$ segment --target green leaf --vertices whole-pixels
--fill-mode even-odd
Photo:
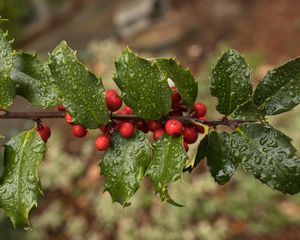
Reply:
[[[32,207],[37,205],[37,199],[42,193],[42,191],[37,173],[38,167],[44,156],[46,146],[35,129],[21,133],[13,138],[5,145],[4,164],[5,170],[2,178],[0,181],[0,207],[4,209],[14,225],[14,226],[19,225],[26,226],[30,225],[28,218],[28,214]]]
[[[259,109],[254,103],[252,99],[237,108],[231,115],[231,117],[235,119],[239,119],[255,121],[260,120],[260,118],[265,116],[265,112],[264,111]]]
[[[248,101],[251,97],[252,93],[252,87],[250,83],[250,72],[249,68],[244,59],[238,52],[232,49],[228,49],[218,61],[212,72],[210,79],[211,83],[211,94],[218,98],[218,102],[217,109],[221,114],[229,115],[241,105]]]
[[[283,65],[268,72],[266,76],[259,83],[254,93],[254,101],[256,105],[264,107],[267,115],[273,115],[282,113],[290,110],[300,103],[300,57],[290,61]]]
[[[11,78],[17,87],[17,94],[22,96],[30,102],[35,105],[39,105],[45,107],[54,106],[60,103],[58,96],[58,90],[54,80],[51,73],[49,66],[45,63],[38,59],[36,55],[33,55],[22,52],[16,54],[14,61],[14,65],[10,75]]]
[[[171,95],[172,93],[167,81],[167,77],[159,70],[158,66],[145,59],[139,57],[127,48],[126,48],[115,62],[116,71],[114,75],[114,80],[119,88],[121,89],[123,96],[122,98],[125,103],[132,108],[136,115],[144,119],[158,119],[168,114],[171,108]]]
[[[156,193],[159,193],[162,201],[166,200],[168,202],[172,204],[178,206],[182,206],[175,202],[171,199],[168,193],[167,186],[168,184],[177,180],[180,178],[185,164],[188,159],[185,151],[183,147],[183,140],[182,136],[178,137],[173,137],[165,135],[160,138],[154,143],[154,151],[153,158],[147,170],[146,175],[149,176],[152,180]]]
[[[239,163],[233,154],[231,150],[232,146],[231,145],[231,137],[229,133],[223,132],[220,133],[215,131],[210,133],[209,134],[208,140],[207,159],[207,163],[211,174],[217,183],[224,184],[229,181],[233,174],[234,174]]]
[[[12,66],[13,59],[15,52],[12,48],[11,43],[8,39],[8,34],[4,32],[0,29],[0,110],[5,110],[10,107],[13,103],[15,98],[16,93],[15,92],[15,87],[13,83],[10,78],[10,73]],[[0,17],[0,22],[2,21]]]
[[[138,189],[143,178],[152,156],[152,147],[150,143],[143,133],[138,130],[132,138],[127,139],[120,136],[119,133],[114,133],[111,139],[112,145],[105,154],[103,158],[100,162],[101,173],[105,178],[105,191],[109,192],[112,198],[113,202],[117,202],[124,206],[129,205],[128,201],[135,193]]]
[[[199,144],[194,157],[189,161],[188,162],[184,169],[184,173],[186,171],[192,172],[193,169],[197,167],[197,166],[200,162],[202,160],[206,157],[207,153],[208,143],[208,135],[204,135],[206,136],[201,140],[200,144]]]
[[[232,134],[232,150],[234,151],[234,155],[241,160],[245,170],[250,172],[262,182],[274,189],[276,189],[284,193],[294,194],[300,192],[300,159],[294,155],[296,151],[291,143],[291,139],[271,126],[257,123],[245,124],[239,127],[239,129]]]
[[[190,70],[185,69],[184,67],[176,62],[175,59],[155,59],[154,61],[162,72],[175,83],[177,89],[181,96],[182,102],[186,107],[191,108],[193,105],[196,99],[198,91],[198,86]]]
[[[105,92],[101,80],[87,70],[86,67],[79,62],[76,57],[76,53],[72,49],[67,46],[66,42],[61,42],[50,55],[49,65],[53,76],[59,89],[62,103],[65,107],[72,117],[74,123],[90,128],[97,128],[101,125],[106,125],[109,121],[109,113],[106,105],[105,96]]]

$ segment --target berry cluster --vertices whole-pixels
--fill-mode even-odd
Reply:
[[[189,148],[188,144],[191,144],[196,142],[198,138],[198,134],[204,134],[204,128],[202,125],[194,124],[190,122],[186,123],[181,121],[181,117],[191,114],[195,118],[205,120],[206,108],[205,104],[199,102],[194,104],[193,110],[188,112],[188,110],[181,105],[181,97],[175,86],[171,87],[172,93],[172,110],[164,120],[147,120],[149,121],[139,120],[135,122],[131,120],[120,120],[112,119],[109,124],[100,127],[101,135],[96,139],[95,144],[97,150],[102,151],[107,150],[110,145],[110,137],[114,131],[119,131],[120,135],[125,138],[129,138],[134,135],[136,127],[145,133],[152,132],[153,139],[155,140],[159,139],[162,135],[167,134],[171,136],[176,136],[183,135],[184,141],[183,147],[187,152]],[[108,108],[112,113],[117,111],[117,114],[122,115],[128,115],[133,114],[133,110],[127,106],[120,110],[123,103],[121,98],[116,91],[112,89],[108,89],[106,92],[106,103]],[[72,123],[72,118],[68,112],[66,112],[65,117],[67,124],[72,125],[72,134],[77,137],[84,137],[87,133],[87,129],[83,126],[77,125]],[[37,130],[44,142],[46,143],[51,134],[50,128],[45,124],[39,124]],[[60,105],[56,108],[60,111],[65,111],[64,105]]]

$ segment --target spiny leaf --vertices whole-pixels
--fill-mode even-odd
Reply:
[[[138,189],[143,178],[152,156],[152,147],[148,140],[142,132],[138,131],[133,137],[128,139],[121,137],[117,132],[111,137],[112,145],[105,154],[103,158],[100,162],[101,173],[105,178],[105,191],[109,192],[114,202],[117,202],[124,206],[129,205],[128,201],[135,193]]]
[[[210,79],[211,83],[211,94],[218,98],[218,102],[217,109],[221,114],[229,115],[241,105],[248,101],[251,97],[252,91],[252,87],[250,83],[250,72],[249,68],[244,59],[238,52],[232,49],[228,49],[218,61],[212,72]]]
[[[254,101],[256,105],[264,107],[267,115],[273,115],[282,113],[290,110],[300,103],[300,57],[290,61],[283,65],[268,72],[266,76],[259,83],[254,93]]]
[[[32,207],[37,205],[37,199],[42,193],[42,191],[37,173],[38,167],[44,156],[46,147],[36,130],[32,129],[32,130],[20,133],[20,134],[13,138],[5,145],[4,164],[5,170],[2,178],[0,181],[0,207],[4,209],[15,226],[18,225],[26,226],[30,225],[28,218],[28,214]]]
[[[134,110],[135,114],[144,119],[158,119],[168,114],[171,108],[171,95],[172,93],[168,85],[166,76],[159,70],[158,66],[145,59],[139,57],[127,48],[126,48],[115,62],[116,71],[114,75],[114,80],[119,88],[121,89],[123,96],[123,101]]]
[[[29,54],[22,52],[18,52],[15,57],[13,68],[10,75],[11,78],[17,87],[17,94],[24,97],[30,102],[35,105],[46,107],[58,105],[60,102],[58,96],[58,90],[48,65],[40,60],[34,55]]]
[[[154,187],[155,191],[159,193],[162,201],[166,200],[168,202],[172,204],[178,206],[182,205],[178,204],[171,199],[168,193],[167,186],[168,184],[177,180],[180,178],[185,164],[188,158],[183,147],[183,140],[182,136],[178,137],[173,137],[165,135],[160,138],[154,143],[154,151],[153,158],[147,170],[146,175],[151,177]]]
[[[109,121],[109,114],[105,100],[105,94],[101,79],[99,79],[91,73],[77,60],[75,52],[67,46],[66,42],[61,42],[50,55],[49,65],[56,84],[60,92],[60,97],[63,104],[72,117],[74,123],[90,128],[97,128],[101,125],[106,125]]]
[[[10,73],[12,66],[13,59],[15,52],[12,48],[11,43],[7,38],[8,34],[4,32],[0,29],[0,110],[5,110],[13,104],[15,97],[16,93],[15,92],[15,87],[13,83],[10,78]],[[2,19],[0,17],[0,23]]]
[[[296,150],[291,143],[291,139],[271,126],[257,123],[245,124],[240,126],[238,130],[232,133],[232,137],[231,146],[235,156],[241,161],[245,170],[250,172],[262,182],[274,189],[276,189],[284,193],[294,194],[300,192],[300,159],[295,154]]]
[[[208,138],[207,161],[208,166],[211,174],[217,183],[224,184],[229,181],[233,174],[234,174],[239,163],[233,154],[231,150],[231,138],[229,133],[223,132],[220,133],[215,131],[209,134]]]
[[[182,102],[186,107],[191,108],[193,105],[196,99],[198,91],[198,86],[190,70],[185,69],[184,67],[176,62],[175,59],[155,59],[154,61],[162,72],[175,83],[177,89],[180,94],[182,101]]]

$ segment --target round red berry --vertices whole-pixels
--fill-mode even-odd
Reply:
[[[134,124],[130,122],[124,122],[120,124],[119,131],[121,136],[125,138],[129,138],[133,136],[134,135],[135,127],[134,129]]]
[[[47,143],[47,142],[51,135],[51,129],[45,124],[41,124],[40,126],[36,128],[40,136],[45,143]]]
[[[108,89],[107,91],[106,89],[106,103],[109,110],[113,112],[119,110],[122,105],[122,100],[120,96],[118,95],[116,91],[112,89]]]
[[[171,119],[167,121],[165,127],[166,133],[172,136],[173,135],[180,135],[182,133],[183,127],[182,123],[179,120],[175,119]]]
[[[162,128],[163,124],[159,121],[153,120],[149,120],[151,121],[147,121],[147,125],[150,131],[154,132],[156,130]]]
[[[108,149],[110,145],[110,141],[109,137],[105,135],[102,135],[98,137],[95,142],[96,149],[100,151],[104,151]]]
[[[149,131],[149,129],[146,122],[142,121],[138,121],[137,124],[137,128],[145,133],[148,133]]]
[[[78,125],[74,125],[72,131],[73,135],[77,137],[84,137],[87,133],[87,129],[85,127]]]
[[[72,125],[72,118],[69,113],[66,113],[65,116],[65,121],[68,123],[66,124]]]
[[[188,143],[192,143],[196,142],[198,137],[198,133],[194,127],[184,127],[183,131],[184,141]]]
[[[65,107],[61,104],[57,106],[58,111],[65,111]]]
[[[205,116],[207,109],[206,110],[206,105],[202,103],[195,103],[194,106],[194,110],[196,114],[197,117],[201,117]]]
[[[188,143],[184,142],[183,141],[183,146],[186,152],[188,152],[189,148]]]
[[[203,126],[199,124],[194,124],[194,126],[198,133],[204,133],[205,131],[205,130],[204,126]]]
[[[164,129],[160,128],[162,129],[158,129],[153,132],[153,139],[156,140],[160,138],[160,137],[166,133]]]

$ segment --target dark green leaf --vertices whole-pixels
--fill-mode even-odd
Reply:
[[[159,70],[158,66],[145,59],[139,57],[127,48],[128,49],[123,50],[121,55],[115,62],[116,72],[114,76],[114,80],[122,92],[124,102],[134,110],[135,114],[144,119],[158,119],[168,114],[171,108],[171,95],[172,93],[167,82],[167,77]]]
[[[207,161],[209,168],[211,174],[217,183],[224,184],[229,181],[232,175],[234,174],[239,163],[232,153],[231,148],[232,148],[231,143],[231,139],[230,134],[224,132],[218,133],[220,132],[211,132],[208,138]]]
[[[87,70],[86,67],[77,60],[75,52],[67,46],[66,42],[61,42],[51,54],[49,65],[53,76],[60,92],[60,96],[63,104],[72,117],[74,123],[90,128],[96,128],[100,125],[104,125],[108,123],[109,119],[109,113],[106,105],[105,96],[105,92],[101,80]]]
[[[190,70],[185,69],[182,65],[176,63],[175,59],[157,59],[153,62],[156,63],[161,71],[169,78],[175,83],[177,89],[181,96],[182,102],[185,106],[191,108],[193,105],[196,99],[198,90],[198,86]]]
[[[14,66],[11,72],[10,76],[13,81],[17,87],[17,94],[22,96],[35,105],[39,105],[45,107],[58,105],[60,102],[58,98],[58,90],[48,65],[37,58],[36,55],[32,55],[25,53],[21,52],[16,55],[14,62]]]
[[[249,68],[244,59],[237,51],[230,49],[223,54],[223,55],[218,61],[212,72],[210,79],[211,83],[211,94],[218,98],[218,102],[217,109],[221,114],[229,115],[241,105],[248,101],[251,97],[252,91],[252,87],[250,83],[250,72]]]
[[[10,140],[5,147],[5,151],[4,164],[5,168],[3,176],[0,182],[0,207],[4,209],[14,225],[21,225],[23,226],[30,225],[28,218],[28,214],[32,207],[37,205],[37,199],[42,193],[42,191],[37,173],[38,167],[44,156],[46,147],[36,130],[32,129],[32,130],[20,133],[20,134]]]
[[[283,65],[268,72],[268,73],[258,85],[254,93],[254,101],[256,105],[260,106],[265,107],[267,115],[273,115],[285,112],[290,110],[300,103],[300,57],[290,61]]]
[[[12,66],[13,59],[15,52],[12,48],[11,43],[8,39],[8,34],[3,32],[0,28],[0,109],[5,110],[13,104],[15,97],[16,93],[15,92],[15,87],[13,83],[10,78],[10,73]],[[0,17],[0,24],[3,20]]]
[[[240,106],[231,114],[231,117],[235,119],[239,119],[255,121],[259,120],[260,118],[265,116],[265,115],[264,111],[261,110],[254,104],[252,99]]]
[[[193,169],[197,167],[197,166],[200,162],[202,160],[206,157],[207,153],[208,141],[208,135],[204,135],[206,136],[203,138],[198,146],[197,150],[194,157],[191,161],[188,161],[188,163],[185,167],[184,172],[187,171],[192,172]]]
[[[279,131],[270,126],[257,123],[245,124],[232,134],[232,150],[234,151],[234,155],[239,158],[242,163],[245,170],[250,172],[262,182],[273,188],[285,193],[294,194],[300,191],[300,159],[294,155],[296,151],[291,143],[291,139]]]
[[[183,140],[182,136],[178,137],[173,137],[165,135],[160,138],[154,143],[154,153],[153,158],[147,170],[146,175],[150,176],[152,180],[154,187],[155,191],[159,193],[162,201],[166,200],[168,202],[175,205],[180,206],[180,205],[174,202],[170,197],[167,190],[167,186],[168,184],[177,180],[180,178],[185,164],[188,159],[185,151],[183,147]]]
[[[142,132],[138,131],[133,137],[128,139],[121,137],[117,132],[111,137],[112,145],[105,154],[103,158],[100,162],[101,173],[105,178],[105,191],[109,192],[114,202],[117,202],[125,206],[129,205],[128,201],[135,193],[138,189],[143,178],[152,156],[152,147],[148,140]]]

